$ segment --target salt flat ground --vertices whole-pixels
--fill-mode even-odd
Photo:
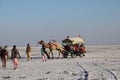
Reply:
[[[40,51],[40,46],[36,47],[32,47],[32,60],[28,61],[27,60],[25,52],[25,47],[18,47],[20,53],[22,57],[23,58],[19,59],[19,65],[18,69],[14,70],[13,69],[13,64],[11,60],[9,59],[7,62],[7,66],[6,68],[2,68],[0,65],[0,80],[120,80],[120,45],[102,45],[100,46],[86,46],[86,50],[87,50],[86,56],[81,58],[78,56],[75,58],[71,58],[70,55],[67,59],[63,59],[61,55],[61,58],[56,60],[57,54],[58,56],[57,51],[54,51],[55,59],[51,59],[46,61],[47,62],[42,62]],[[9,53],[11,49],[12,48],[9,48]],[[10,52],[9,55],[11,54]]]

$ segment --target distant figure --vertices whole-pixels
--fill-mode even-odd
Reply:
[[[11,59],[13,60],[14,66],[14,70],[17,69],[18,65],[18,58],[20,58],[21,57],[17,48],[16,49],[16,45],[14,45],[12,50],[11,51]]]
[[[2,63],[2,67],[5,68],[6,66],[6,62],[8,58],[8,52],[6,48],[8,47],[6,45],[4,48],[0,47],[0,55]]]
[[[78,37],[81,37],[81,35],[78,35]]]
[[[43,62],[46,61],[47,57],[47,55],[46,57],[47,51],[45,50],[45,46],[43,44],[41,50],[42,60]]]
[[[68,35],[66,39],[69,39],[69,37]]]
[[[26,51],[28,62],[31,58],[31,47],[28,42],[26,49]]]

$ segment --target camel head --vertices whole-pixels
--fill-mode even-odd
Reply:
[[[41,45],[45,43],[42,39],[41,41],[38,42],[38,44],[42,44]]]

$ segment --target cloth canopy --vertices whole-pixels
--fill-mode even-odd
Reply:
[[[66,39],[62,41],[62,44],[80,44],[85,42],[85,40],[80,37],[76,37],[72,38]]]
[[[72,42],[72,44],[77,44],[86,42],[85,41],[85,40],[79,37],[74,37],[76,38],[69,38]]]

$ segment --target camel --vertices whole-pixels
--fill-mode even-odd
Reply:
[[[52,54],[52,60],[54,58],[53,51],[53,50],[57,50],[58,52],[58,57],[57,58],[61,57],[60,56],[60,54],[62,54],[63,49],[61,45],[54,40],[53,40],[48,43],[46,43],[42,40],[37,43],[45,46],[45,48],[49,48],[48,56],[49,54],[49,57],[51,52]]]

